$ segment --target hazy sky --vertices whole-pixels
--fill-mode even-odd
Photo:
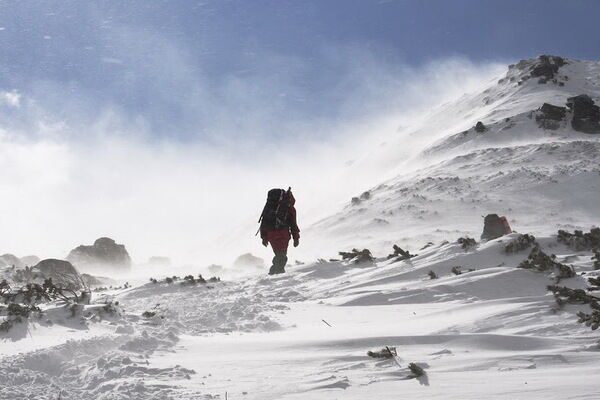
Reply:
[[[419,67],[425,63],[453,56],[465,57],[474,62],[515,60],[549,53],[584,59],[598,59],[600,43],[595,37],[600,5],[599,1],[447,0],[434,1],[370,0],[232,0],[42,1],[0,1],[0,86],[34,96],[49,112],[67,118],[75,113],[80,118],[95,120],[99,107],[115,107],[142,121],[153,134],[184,139],[210,136],[217,126],[222,134],[256,129],[256,124],[271,135],[286,136],[285,128],[274,122],[284,113],[288,123],[317,119],[343,118],[373,112],[368,106],[373,98],[380,98],[382,89],[393,90],[388,80],[374,90],[364,82],[364,70],[385,68],[385,73],[395,73],[397,64]],[[250,121],[230,117],[229,109],[256,116]],[[361,100],[350,97],[359,92]],[[399,104],[387,103],[390,110]]]
[[[272,187],[295,187],[301,225],[315,215],[311,210],[338,209],[343,202],[378,183],[381,173],[370,179],[338,179],[348,164],[379,144],[376,138],[396,134],[399,125],[406,125],[426,107],[457,96],[495,78],[507,63],[545,53],[585,59],[599,59],[600,43],[596,38],[600,1],[480,1],[234,0],[40,1],[0,1],[0,252],[62,257],[74,246],[108,235],[127,245],[136,261],[152,255],[203,255],[208,263],[249,251],[266,252],[253,236],[266,191]],[[206,258],[207,246],[214,241],[231,243],[230,251]]]

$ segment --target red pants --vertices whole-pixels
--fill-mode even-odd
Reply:
[[[291,237],[291,235],[288,229],[283,230],[267,231],[267,239],[275,253],[286,253]]]

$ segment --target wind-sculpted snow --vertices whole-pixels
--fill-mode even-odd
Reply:
[[[397,392],[409,397],[428,393],[437,398],[518,398],[525,390],[530,398],[564,398],[565,394],[592,399],[594,381],[586,378],[600,372],[597,361],[598,337],[578,322],[575,313],[586,305],[568,305],[559,308],[546,286],[556,281],[555,272],[537,272],[516,267],[530,254],[527,247],[508,252],[504,248],[520,236],[513,234],[465,249],[457,242],[442,242],[431,245],[406,261],[378,257],[374,262],[328,261],[291,266],[285,275],[249,277],[234,281],[205,284],[150,283],[112,293],[105,298],[119,304],[120,315],[90,323],[88,337],[67,340],[73,333],[65,332],[66,342],[7,356],[0,360],[0,399],[28,398],[60,399],[187,399],[232,398],[265,399],[319,399],[334,396],[353,399],[386,398]],[[558,242],[554,236],[535,239],[542,249],[556,254],[556,261],[572,264],[578,275],[562,280],[560,284],[575,288],[586,288],[586,277],[600,275],[593,269],[590,251],[575,251]],[[398,349],[397,360],[369,358],[365,352],[392,345]],[[55,327],[31,325],[34,339]],[[495,382],[487,387],[474,383],[466,387],[452,384],[467,380]],[[426,374],[417,378],[406,366],[415,362]],[[431,279],[428,272],[434,271],[438,279]],[[451,272],[460,265],[461,275]],[[29,340],[26,336],[14,344]]]

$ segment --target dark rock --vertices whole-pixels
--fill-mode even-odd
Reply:
[[[12,254],[6,254],[0,256],[0,266],[6,265],[7,266],[13,266],[16,268],[22,268],[25,266],[19,258]]]
[[[118,244],[111,238],[104,237],[96,240],[92,246],[81,245],[71,251],[66,259],[81,268],[91,267],[111,267],[121,269],[129,269],[131,266],[131,259],[124,245]]]
[[[566,114],[566,108],[549,104],[550,103],[544,103],[540,109],[545,118],[554,120],[559,121],[563,120]]]
[[[40,258],[34,255],[28,255],[30,256],[25,256],[20,258],[21,261],[24,265],[29,266],[33,266],[37,264],[41,261]]]
[[[560,122],[565,118],[566,114],[566,108],[549,104],[550,103],[544,103],[536,115],[536,120],[540,128],[544,129],[557,130],[560,126]]]
[[[265,267],[265,263],[264,259],[255,256],[249,253],[238,256],[234,262],[234,267],[241,268],[259,268],[261,269]]]
[[[55,259],[46,259],[41,261],[33,267],[34,274],[41,275],[44,279],[51,278],[55,285],[75,290],[83,289],[83,282],[76,268],[68,261]]]
[[[566,64],[565,60],[562,57],[545,55],[538,56],[537,62],[533,66],[530,72],[532,77],[542,77],[546,79],[540,79],[537,83],[545,83],[549,80],[553,79],[555,74],[558,72],[559,68]]]
[[[350,252],[339,252],[339,254],[343,260],[349,260],[356,264],[373,262],[376,259],[372,255],[371,251],[367,249],[359,250],[355,248]]]
[[[501,217],[496,214],[487,214],[484,219],[484,228],[481,236],[481,240],[492,240],[507,234],[512,233],[506,217]]]
[[[600,134],[600,109],[589,96],[585,94],[581,94],[567,99],[567,105],[573,113],[572,124],[573,129],[577,131],[592,134]]]
[[[478,121],[475,126],[474,128],[476,132],[481,133],[485,131],[486,129],[485,125],[480,121]]]

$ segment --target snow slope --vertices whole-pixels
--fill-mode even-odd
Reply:
[[[598,399],[596,378],[600,373],[598,333],[577,322],[576,311],[589,311],[589,305],[558,305],[546,286],[556,283],[557,275],[517,268],[532,249],[507,254],[504,246],[518,237],[517,233],[465,249],[455,240],[462,235],[478,236],[482,226],[481,215],[493,212],[507,215],[514,228],[523,233],[535,233],[541,248],[559,262],[572,265],[577,275],[559,282],[572,288],[587,288],[587,277],[599,277],[590,249],[578,252],[556,241],[556,228],[585,228],[599,224],[600,137],[572,131],[568,118],[555,130],[542,130],[536,122],[537,109],[545,102],[563,106],[567,97],[587,92],[598,101],[600,63],[571,60],[559,70],[557,83],[525,79],[535,60],[521,62],[481,92],[468,95],[432,110],[430,114],[350,166],[349,174],[373,162],[382,167],[381,181],[367,183],[370,193],[303,232],[303,245],[320,257],[335,256],[338,250],[369,247],[378,258],[372,264],[321,260],[288,266],[288,273],[280,276],[253,275],[205,284],[160,281],[94,293],[94,304],[72,310],[60,304],[45,304],[43,317],[31,317],[0,336],[0,399],[337,399],[384,399],[402,397],[449,399]],[[385,257],[396,242],[418,256],[404,261]],[[397,348],[397,359],[374,359],[365,354],[389,346]],[[427,373],[416,378],[407,367],[413,362]],[[472,129],[478,120],[488,127],[483,133]],[[0,275],[10,280],[11,272],[4,267]],[[196,274],[201,270],[190,267],[186,273]],[[461,275],[450,272],[460,265]]]
[[[32,398],[44,399],[92,399],[173,399],[226,398],[262,399],[387,398],[399,395],[446,399],[597,398],[597,386],[593,377],[600,373],[598,335],[576,321],[575,311],[586,307],[569,305],[559,310],[545,286],[554,282],[553,275],[515,268],[528,255],[528,250],[513,254],[504,253],[504,245],[518,236],[513,234],[466,251],[457,243],[443,243],[428,247],[410,261],[379,260],[375,263],[358,265],[344,262],[322,262],[293,267],[284,276],[251,278],[196,286],[159,282],[119,291],[110,295],[119,304],[121,315],[87,325],[88,337],[71,339],[73,333],[65,332],[62,343],[3,356],[0,366],[0,399]],[[537,239],[545,250],[557,253],[557,260],[572,262],[579,276],[561,281],[561,286],[585,287],[584,276],[600,276],[592,270],[590,252],[575,252],[557,243],[555,238]],[[389,345],[398,348],[397,363],[389,359],[372,359],[365,354],[369,350],[377,350]],[[28,326],[32,335],[17,341],[32,346],[47,329],[34,321]],[[426,375],[414,380],[406,365],[413,361],[425,369]],[[464,273],[456,276],[450,270],[453,266],[462,265]],[[430,279],[427,272],[434,271],[440,278]],[[144,310],[157,313],[151,317],[143,317]]]
[[[381,164],[381,181],[364,183],[370,196],[356,204],[349,202],[338,212],[305,229],[305,236],[313,238],[311,244],[325,243],[338,249],[356,247],[368,247],[377,252],[385,251],[394,240],[412,249],[428,241],[453,240],[462,235],[479,236],[482,228],[482,216],[491,213],[506,214],[515,230],[548,235],[558,228],[585,229],[600,224],[600,213],[596,204],[600,191],[598,176],[600,172],[600,136],[576,132],[571,128],[569,112],[556,130],[541,129],[536,119],[543,103],[564,106],[568,97],[586,93],[600,104],[600,63],[568,59],[555,76],[556,82],[538,83],[538,78],[528,78],[530,69],[540,60],[523,60],[481,91],[464,95],[455,101],[431,110],[430,114],[414,126],[396,134],[382,146],[377,146],[352,168],[361,169],[370,164]],[[481,120],[488,129],[480,134],[472,128]],[[320,254],[326,254],[327,247],[320,247]]]

